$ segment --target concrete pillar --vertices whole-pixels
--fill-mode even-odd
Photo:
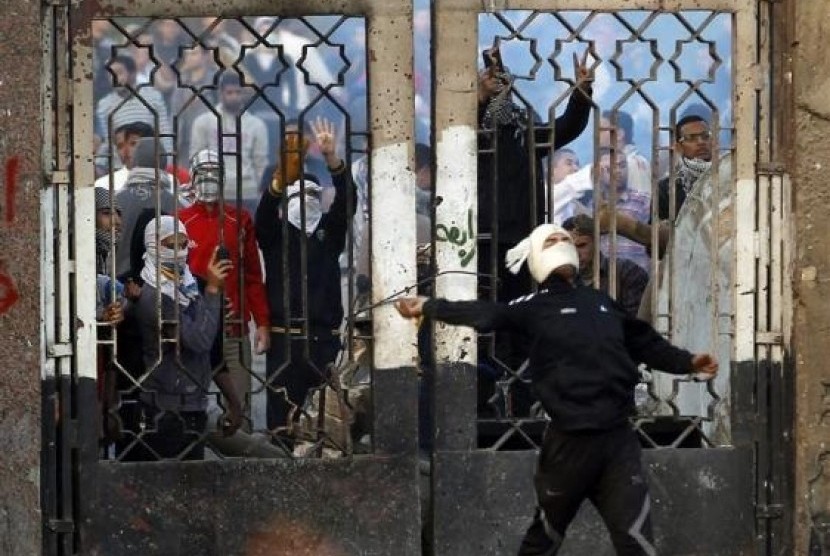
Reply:
[[[794,421],[795,459],[795,554],[830,554],[830,371],[827,362],[830,351],[827,340],[827,331],[830,327],[830,228],[830,184],[827,179],[830,166],[830,66],[820,62],[820,53],[825,51],[830,30],[830,5],[826,2],[794,2],[790,3],[794,12],[793,73],[795,116],[792,122],[794,133],[791,162],[795,195],[795,228],[796,246],[794,276],[794,323],[793,334],[795,385],[795,417]],[[813,550],[818,544],[824,551],[808,552],[812,536]]]
[[[0,57],[3,61],[0,71],[0,161],[3,165],[0,192],[0,364],[0,445],[4,446],[0,466],[0,554],[38,554],[41,550],[40,491],[41,407],[41,362],[40,307],[40,192],[43,181],[42,164],[42,92],[41,3],[11,0],[6,3],[0,29]]]

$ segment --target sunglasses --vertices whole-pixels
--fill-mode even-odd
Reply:
[[[709,141],[711,138],[711,132],[705,130],[705,132],[690,134],[682,135],[677,141],[681,143],[702,142]]]

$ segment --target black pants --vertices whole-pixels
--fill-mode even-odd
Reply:
[[[651,525],[648,487],[642,468],[640,446],[635,432],[628,427],[590,434],[565,434],[549,427],[545,434],[535,481],[538,506],[533,522],[526,532],[519,552],[520,556],[551,556],[557,553],[569,524],[586,498],[593,503],[607,526],[617,554],[621,556],[655,555]]]
[[[311,333],[308,342],[301,336],[276,333],[271,333],[271,346],[267,355],[267,427],[273,432],[277,432],[288,423],[289,414],[292,414],[294,420],[298,419],[309,390],[324,383],[328,375],[328,366],[334,362],[341,347],[339,338],[331,329]],[[306,355],[306,342],[308,346],[308,355]]]

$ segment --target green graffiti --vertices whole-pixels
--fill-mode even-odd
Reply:
[[[473,220],[474,216],[472,209],[468,209],[467,226],[466,230],[456,226],[447,226],[439,223],[436,227],[436,240],[439,242],[448,242],[458,247],[458,253],[461,267],[466,268],[476,254],[476,239]]]

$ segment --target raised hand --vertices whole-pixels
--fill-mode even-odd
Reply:
[[[315,140],[319,147],[321,152],[330,168],[338,166],[340,162],[336,155],[336,130],[334,124],[330,121],[326,119],[318,117],[311,125],[312,131],[315,136]]]
[[[580,87],[584,84],[591,84],[594,79],[593,67],[588,63],[589,49],[586,49],[581,61],[576,53],[573,53],[573,57],[574,73],[577,87]]]
[[[273,194],[278,196],[282,194],[285,186],[294,182],[299,179],[302,171],[304,159],[308,146],[308,138],[301,138],[299,130],[295,128],[286,129],[281,150],[278,157],[278,164],[272,176],[271,190]]]

